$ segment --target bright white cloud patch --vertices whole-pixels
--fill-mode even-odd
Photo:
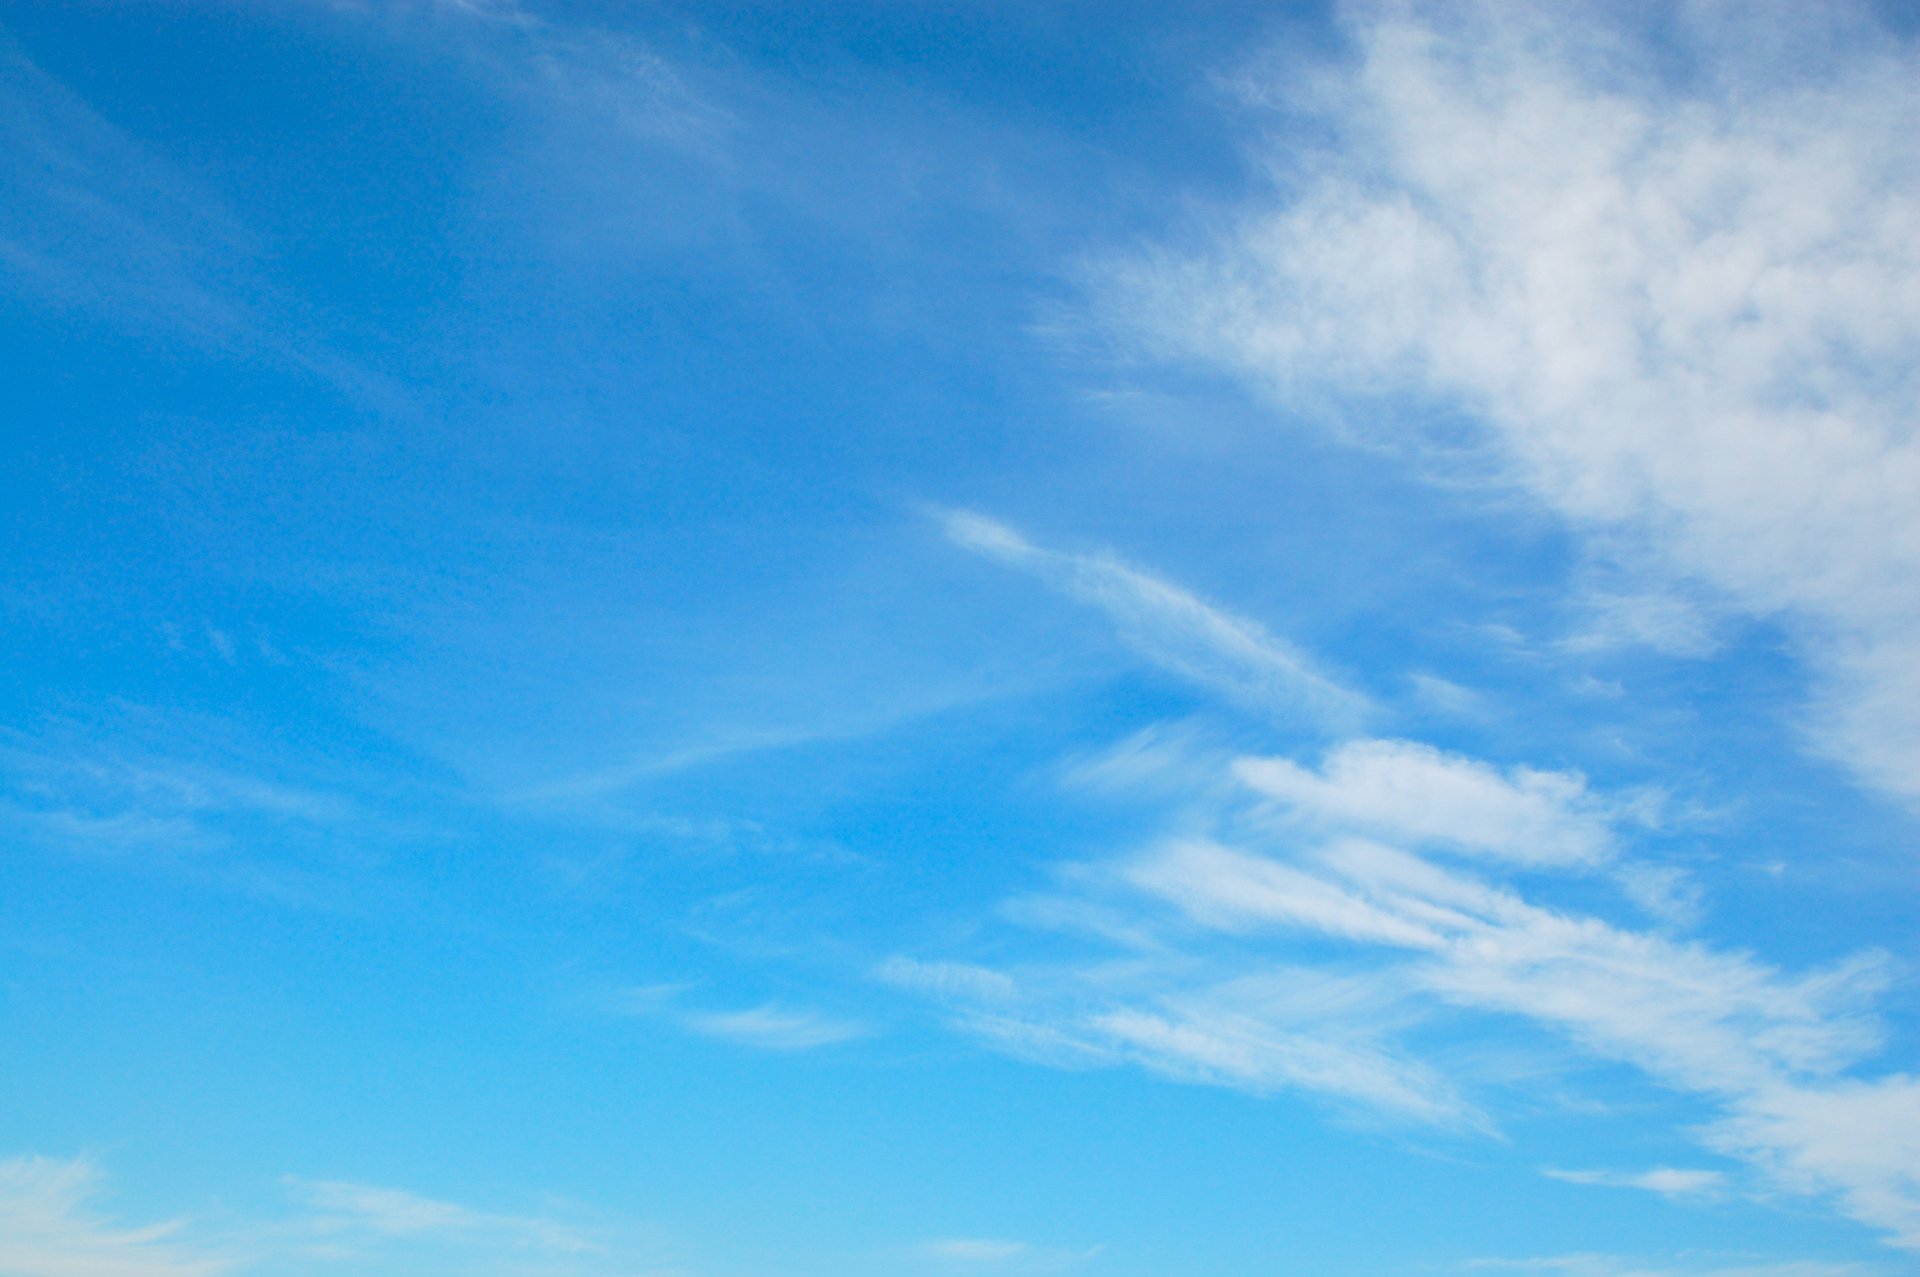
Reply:
[[[1852,1216],[1889,1231],[1898,1245],[1920,1251],[1920,1076],[1898,1074],[1868,1081],[1843,1081],[1816,1089],[1772,1083],[1742,1097],[1733,1116],[1708,1132],[1709,1141],[1720,1150],[1757,1162],[1778,1181],[1801,1192],[1834,1194]]]
[[[1588,794],[1583,777],[1522,767],[1504,773],[1484,763],[1408,741],[1362,740],[1346,743],[1330,753],[1318,773],[1281,758],[1243,760],[1235,770],[1242,781],[1309,822],[1370,829],[1417,844],[1488,855],[1523,863],[1562,863],[1598,860],[1610,853],[1612,840],[1606,811]]]
[[[1309,163],[1277,156],[1281,171],[1305,171],[1284,197],[1246,209],[1214,243],[1115,265],[1099,281],[1104,307],[1119,328],[1153,351],[1234,369],[1294,407],[1340,396],[1423,395],[1484,425],[1488,455],[1551,507],[1653,569],[1649,598],[1666,578],[1703,580],[1754,613],[1787,619],[1821,675],[1816,737],[1876,786],[1920,798],[1920,364],[1920,53],[1886,32],[1848,31],[1841,7],[1683,10],[1666,64],[1693,66],[1687,75],[1655,75],[1653,51],[1597,21],[1593,10],[1407,5],[1352,10],[1357,73],[1293,104],[1323,113],[1336,141]],[[1654,631],[1669,648],[1704,650],[1709,640],[1662,608],[1638,607],[1612,627]],[[1801,62],[1753,53],[1759,28],[1788,33],[1772,48],[1813,50]],[[1392,442],[1408,417],[1383,400],[1370,431]],[[1271,101],[1287,91],[1256,75],[1250,91]]]

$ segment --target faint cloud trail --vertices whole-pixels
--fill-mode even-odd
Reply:
[[[1055,591],[1104,613],[1115,623],[1123,640],[1160,667],[1220,694],[1241,707],[1280,721],[1308,720],[1322,727],[1349,729],[1368,713],[1368,700],[1316,668],[1308,657],[1252,620],[1215,607],[1182,588],[1133,567],[1108,554],[1081,554],[1052,550],[1034,544],[1003,523],[970,511],[935,509],[930,512],[954,545],[1030,574]]]

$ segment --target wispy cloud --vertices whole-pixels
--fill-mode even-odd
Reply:
[[[37,841],[76,851],[196,851],[223,846],[231,840],[227,825],[234,820],[262,821],[283,827],[314,829],[340,824],[360,816],[351,802],[334,793],[193,758],[172,757],[67,733],[46,741],[11,731],[0,735],[0,820]]]
[[[871,1030],[863,1024],[807,1009],[770,1004],[736,1011],[691,1013],[681,1021],[693,1033],[768,1051],[795,1052],[815,1049],[870,1036]]]
[[[390,1237],[420,1237],[441,1236],[496,1245],[532,1248],[570,1254],[599,1251],[605,1247],[574,1229],[546,1218],[486,1213],[452,1202],[428,1198],[406,1190],[337,1181],[311,1181],[290,1177],[288,1186],[307,1206],[320,1213],[309,1224],[320,1232],[363,1230]]]
[[[951,1237],[929,1240],[914,1248],[914,1256],[948,1270],[1029,1273],[1052,1273],[1078,1266],[1098,1256],[1104,1248],[1099,1246],[1077,1249],[1035,1245],[1025,1241],[983,1237]]]
[[[13,1277],[210,1277],[231,1267],[230,1261],[205,1248],[192,1246],[181,1238],[184,1226],[180,1221],[135,1227],[113,1224],[89,1208],[103,1188],[101,1172],[86,1159],[62,1160],[34,1157],[0,1159],[0,1272]]]
[[[1462,1266],[1465,1271],[1535,1273],[1556,1277],[1866,1277],[1886,1271],[1877,1267],[1853,1263],[1836,1263],[1821,1261],[1771,1261],[1760,1257],[1716,1256],[1650,1262],[1622,1256],[1595,1254],[1577,1254],[1523,1259],[1479,1259]]]
[[[35,64],[4,30],[0,30],[0,231],[0,276],[14,289],[64,308],[95,308],[130,326],[185,334],[198,341],[225,343],[248,328],[250,321],[236,291],[235,260],[246,255],[246,237],[236,221],[146,153],[137,141],[103,119],[66,87]]]
[[[1153,662],[1252,711],[1283,720],[1350,726],[1365,712],[1366,699],[1316,668],[1312,661],[1257,622],[1209,604],[1188,591],[1105,554],[1084,554],[1050,550],[1034,544],[1006,525],[967,511],[936,511],[936,516],[951,542],[963,548],[1027,572],[1058,592],[1104,612],[1116,625],[1123,639]]]
[[[759,1050],[784,1053],[808,1051],[872,1036],[875,1029],[861,1021],[832,1015],[816,1009],[770,1002],[745,1008],[721,1010],[689,1004],[687,995],[698,986],[682,982],[661,982],[621,989],[596,1000],[609,1014],[661,1019],[695,1035],[726,1041]]]
[[[997,1264],[1022,1257],[1032,1249],[1027,1243],[997,1239],[961,1238],[931,1240],[920,1247],[921,1253],[931,1258],[965,1264]]]
[[[286,1177],[290,1208],[242,1216],[223,1209],[215,1219],[180,1219],[158,1224],[123,1225],[101,1212],[95,1203],[107,1194],[105,1177],[93,1162],[28,1156],[0,1159],[0,1272],[10,1277],[211,1277],[226,1273],[305,1271],[316,1259],[326,1266],[381,1271],[527,1272],[529,1263],[556,1277],[669,1272],[658,1260],[662,1247],[628,1224],[602,1219],[589,1229],[553,1215],[495,1213],[397,1188]]]
[[[967,966],[965,979],[914,978],[940,964],[895,964],[896,972],[953,1008],[957,1023],[1001,1048],[1068,1066],[1131,1061],[1179,1078],[1253,1091],[1298,1090],[1403,1120],[1471,1128],[1490,1124],[1468,1091],[1408,1047],[1409,1030],[1465,1017],[1528,1022],[1584,1054],[1633,1066],[1661,1086],[1711,1102],[1721,1116],[1698,1133],[1703,1144],[1760,1172],[1772,1185],[1826,1199],[1905,1246],[1920,1243],[1920,1083],[1902,1074],[1859,1077],[1883,1038],[1870,1004],[1891,977],[1887,955],[1870,951],[1826,969],[1791,975],[1746,954],[1532,902],[1518,890],[1443,863],[1420,850],[1455,853],[1468,843],[1497,851],[1475,864],[1578,871],[1608,848],[1605,800],[1566,776],[1510,772],[1398,742],[1339,746],[1319,772],[1280,759],[1221,760],[1241,798],[1218,798],[1209,833],[1176,832],[1104,865],[1080,865],[1064,877],[1059,910],[1020,910],[1029,925],[1072,919],[1074,902],[1119,920],[1105,934],[1147,936],[1115,957],[1025,968],[1001,981]],[[1680,1194],[1707,1183],[1680,1171],[1633,1179],[1634,1186]],[[1406,766],[1420,782],[1399,793],[1368,771]],[[1299,965],[1300,937],[1338,946],[1314,967]],[[1311,820],[1272,819],[1277,797],[1302,804]],[[1567,1172],[1562,1178],[1622,1184],[1597,1173]],[[1177,808],[1179,825],[1196,823],[1191,800]]]
[[[1583,776],[1516,766],[1505,773],[1483,762],[1409,741],[1358,739],[1331,751],[1317,772],[1281,758],[1242,760],[1235,769],[1241,780],[1304,822],[1369,830],[1419,846],[1430,846],[1536,864],[1593,861],[1608,857],[1613,847],[1612,813],[1589,793]]]
[[[196,183],[139,138],[114,124],[38,64],[0,27],[0,279],[12,292],[57,310],[97,314],[122,328],[162,342],[252,360],[310,376],[364,406],[390,412],[410,405],[398,384],[343,355],[307,324],[265,271],[266,246],[216,194]]]
[[[1712,1170],[1659,1167],[1645,1171],[1632,1172],[1593,1170],[1544,1169],[1541,1174],[1551,1178],[1571,1183],[1636,1189],[1678,1198],[1714,1195],[1722,1191],[1727,1183],[1724,1173]]]
[[[714,153],[740,122],[734,114],[694,85],[679,67],[648,44],[610,28],[552,21],[518,0],[442,0],[434,16],[514,36],[511,44],[486,46],[484,53],[502,86],[521,93],[544,95],[555,105],[575,115],[595,119],[637,139],[666,143],[689,150]]]
[[[1814,738],[1878,787],[1920,799],[1920,501],[1920,444],[1912,428],[1920,315],[1920,167],[1909,124],[1920,112],[1920,54],[1912,40],[1877,29],[1864,7],[1764,5],[1765,18],[1709,5],[1684,6],[1672,31],[1695,70],[1683,77],[1600,8],[1573,14],[1519,6],[1414,4],[1349,8],[1359,61],[1350,79],[1287,75],[1258,67],[1239,83],[1249,101],[1314,114],[1333,142],[1314,157],[1272,156],[1288,193],[1238,210],[1232,228],[1200,247],[1178,246],[1110,263],[1093,278],[1101,314],[1139,351],[1230,368],[1294,410],[1332,398],[1367,407],[1341,416],[1343,427],[1381,442],[1419,445],[1418,427],[1393,397],[1409,390],[1484,425],[1480,456],[1596,538],[1595,550],[1637,564],[1648,588],[1623,592],[1597,609],[1595,639],[1633,637],[1686,653],[1706,650],[1712,635],[1665,587],[1694,580],[1755,615],[1788,618],[1821,679]],[[1755,25],[1795,35],[1757,43]]]

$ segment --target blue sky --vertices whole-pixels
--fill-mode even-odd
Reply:
[[[0,819],[0,1275],[374,1274],[738,1277],[1073,1273],[1110,1277],[1526,1273],[1562,1277],[1892,1277],[1920,1254],[1920,990],[1915,859],[1920,800],[1919,55],[1912,12],[1893,5],[594,4],[499,0],[15,4],[0,10],[0,393],[7,439]]]

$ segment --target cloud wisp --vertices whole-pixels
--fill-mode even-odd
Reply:
[[[869,1036],[872,1031],[864,1025],[811,1010],[769,1004],[735,1011],[694,1013],[685,1017],[682,1024],[693,1033],[767,1051],[792,1052],[812,1050]]]
[[[94,1212],[89,1204],[103,1189],[103,1176],[87,1159],[62,1160],[39,1157],[15,1157],[0,1161],[0,1272],[16,1277],[208,1277],[227,1270],[232,1261],[182,1240],[184,1224],[179,1221],[135,1227],[115,1225]]]
[[[405,1190],[339,1181],[311,1181],[293,1178],[287,1184],[317,1214],[310,1227],[324,1233],[363,1230],[386,1237],[446,1237],[503,1246],[575,1254],[598,1252],[604,1247],[575,1230],[545,1218],[486,1213],[455,1203],[426,1197]]]
[[[1726,1175],[1716,1170],[1657,1167],[1646,1171],[1630,1172],[1595,1170],[1545,1169],[1541,1173],[1549,1178],[1571,1183],[1635,1189],[1673,1198],[1687,1198],[1716,1195],[1725,1189]]]
[[[552,1214],[499,1214],[398,1188],[288,1176],[283,1180],[290,1208],[241,1217],[223,1209],[216,1218],[178,1219],[156,1224],[128,1226],[109,1218],[94,1204],[106,1193],[106,1178],[92,1160],[20,1156],[0,1159],[0,1272],[10,1277],[210,1277],[230,1273],[305,1271],[316,1261],[327,1270],[526,1272],[529,1264],[555,1276],[668,1271],[647,1256],[659,1248],[632,1229],[603,1219],[588,1229]]]
[[[684,996],[695,986],[684,983],[654,983],[621,990],[604,999],[605,1011],[618,1016],[664,1019],[688,1033],[757,1050],[776,1053],[795,1053],[816,1050],[873,1036],[875,1030],[866,1023],[808,1007],[769,1002],[742,1008],[724,1010],[686,1006]]]
[[[1063,595],[1101,611],[1114,622],[1123,640],[1153,663],[1249,711],[1277,720],[1350,728],[1365,714],[1367,699],[1324,673],[1305,655],[1255,621],[1214,606],[1182,588],[1129,565],[1111,555],[1063,552],[1036,545],[1005,524],[969,511],[936,511],[936,517],[950,541],[966,550],[1026,572]]]
[[[958,1272],[1051,1273],[1074,1268],[1097,1257],[1104,1248],[1099,1246],[1078,1250],[1036,1245],[1025,1241],[986,1237],[944,1237],[926,1241],[913,1248],[912,1256],[943,1271]]]

